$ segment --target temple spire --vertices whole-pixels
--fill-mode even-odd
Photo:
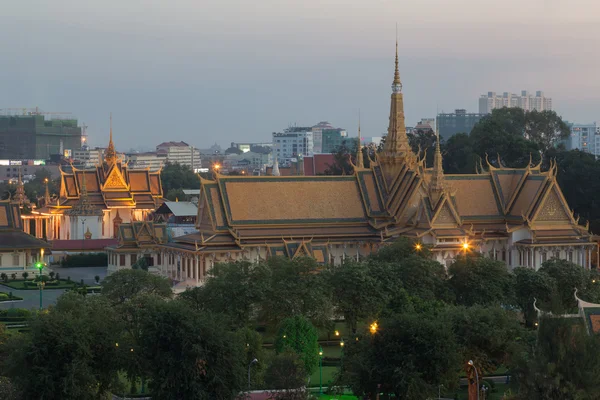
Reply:
[[[48,178],[46,178],[44,179],[45,187],[44,202],[46,206],[50,204],[51,200],[49,190],[48,184],[49,182]]]
[[[110,130],[109,143],[107,148],[105,152],[105,162],[110,166],[114,164],[116,162],[117,156],[115,148],[113,141],[112,126],[112,112],[110,115]]]
[[[399,163],[404,161],[408,158],[413,159],[414,155],[411,150],[406,132],[405,120],[403,102],[402,85],[399,72],[398,49],[398,42],[396,39],[395,67],[392,88],[390,111],[388,132],[383,151],[387,163]]]
[[[359,168],[364,168],[363,154],[362,151],[361,139],[360,120],[360,112],[359,110],[358,125],[358,141],[356,162],[356,166]]]
[[[432,207],[435,207],[441,197],[444,190],[444,175],[442,163],[442,157],[440,145],[440,140],[439,129],[440,128],[436,127],[436,147],[434,155],[433,165],[431,179],[429,187],[430,189],[430,196],[432,203]]]
[[[280,172],[279,167],[277,155],[275,155],[275,158],[272,170],[272,176],[280,176]]]

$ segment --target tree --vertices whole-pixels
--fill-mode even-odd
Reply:
[[[443,169],[446,174],[471,174],[475,172],[479,158],[474,151],[472,142],[470,136],[465,133],[457,133],[448,139],[442,147],[443,157]]]
[[[29,275],[29,273],[27,272],[23,272],[22,275],[23,279],[26,280],[27,280],[27,279]]]
[[[560,186],[569,206],[573,208],[577,215],[582,217],[579,223],[584,224],[589,221],[592,232],[600,232],[600,202],[597,195],[600,190],[600,161],[596,160],[593,154],[588,153],[577,150],[568,151],[561,151],[558,149],[549,149],[544,156],[545,160],[555,160],[557,168],[557,180]],[[547,162],[545,168],[550,167]]]
[[[196,174],[192,170],[190,166],[178,164],[179,163],[167,163],[161,171],[161,181],[164,194],[172,190],[180,190],[183,188],[196,189],[200,189],[200,181]]]
[[[127,269],[118,271],[106,277],[102,283],[102,295],[114,303],[122,303],[140,294],[153,294],[163,298],[168,298],[172,297],[171,285],[168,279],[155,275],[140,269]]]
[[[356,157],[358,146],[358,139],[352,138],[343,141],[341,145],[337,146],[332,152],[334,159],[334,163],[327,168],[325,172],[326,175],[349,175],[353,174],[353,168],[349,160],[356,162]],[[369,159],[368,155],[369,149],[368,147],[363,147],[363,160],[365,167],[369,167]]]
[[[512,277],[504,263],[480,256],[476,255],[459,256],[454,263],[449,267],[449,273],[451,277],[448,281],[448,285],[456,297],[456,301],[458,305],[472,306],[476,304],[484,305],[497,304],[513,304]]]
[[[265,382],[268,387],[275,390],[283,390],[283,392],[273,392],[270,397],[276,400],[303,400],[307,397],[303,388],[306,382],[307,373],[304,369],[303,363],[299,358],[297,354],[289,351],[276,355],[271,362],[265,373]]]
[[[275,327],[283,319],[297,315],[302,315],[318,327],[330,326],[333,309],[331,294],[331,289],[327,284],[325,277],[319,273],[319,266],[314,259],[306,257],[300,257],[293,260],[281,257],[270,258],[265,263],[266,270],[263,278],[266,285],[260,307],[259,319],[265,322],[271,327]]]
[[[180,297],[191,302],[197,309],[203,309],[227,315],[234,327],[249,326],[256,316],[258,305],[263,301],[267,283],[264,278],[268,273],[265,264],[259,264],[244,261],[228,263],[217,263],[208,273],[208,278],[203,286],[186,291]]]
[[[8,275],[6,273],[2,273],[0,274],[0,278],[3,282],[7,282],[8,280]]]
[[[550,304],[555,285],[555,280],[546,274],[538,272],[532,269],[523,267],[519,267],[512,270],[515,277],[515,286],[514,290],[516,303],[522,311],[526,326],[532,328],[537,320],[537,313],[534,308],[534,302],[537,298],[537,307],[544,309],[544,307],[550,308]]]
[[[3,366],[7,375],[25,399],[92,399],[99,398],[111,391],[120,390],[118,375],[120,367],[120,358],[119,349],[115,345],[121,333],[120,322],[109,303],[102,297],[83,297],[71,292],[60,297],[56,306],[38,315],[29,322],[30,332],[13,336],[8,344],[8,355]]]
[[[268,364],[266,352],[263,346],[262,335],[254,330],[247,327],[244,327],[235,332],[239,337],[240,342],[244,344],[245,356],[244,365],[248,368],[252,363],[251,380],[250,384],[251,388],[256,388],[263,387],[265,371]],[[258,360],[254,364],[253,360]]]
[[[356,341],[350,341],[344,350],[344,379],[350,386],[356,395],[370,395],[373,399],[375,393],[394,394],[395,398],[410,399],[422,399],[437,393],[438,385],[443,384],[447,387],[455,386],[459,362],[457,345],[452,331],[446,327],[448,322],[438,316],[408,313],[398,315],[393,318],[381,320],[377,333],[361,337]]]
[[[305,318],[299,314],[281,321],[275,342],[275,351],[279,354],[289,351],[296,353],[303,364],[304,369],[309,376],[318,365],[319,356],[318,353],[318,333],[314,326]]]
[[[588,400],[597,399],[600,388],[600,337],[596,335],[588,335],[584,327],[578,324],[580,320],[565,318],[544,318],[540,321],[536,342],[529,355],[523,359],[519,369],[515,371],[519,386],[519,395],[523,398],[535,400]]]
[[[436,145],[437,140],[437,136],[432,129],[428,129],[424,130],[420,129],[415,132],[408,134],[409,143],[413,152],[416,154],[423,153],[426,155],[426,162],[428,167],[433,166],[433,161]]]
[[[495,372],[501,365],[510,366],[518,359],[525,350],[526,339],[529,334],[521,325],[514,312],[505,310],[498,306],[490,306],[486,307],[477,305],[472,307],[452,307],[447,309],[455,337],[460,349],[460,359],[464,362],[468,360],[473,360],[482,373],[487,375]]]
[[[554,147],[560,140],[568,138],[570,134],[570,130],[568,126],[555,112],[550,110],[539,111],[533,110],[525,113],[525,136],[531,141],[537,144],[540,149],[544,152]]]
[[[386,298],[377,279],[372,275],[368,264],[350,261],[327,271],[327,277],[328,285],[333,289],[333,299],[334,305],[338,313],[344,316],[344,319],[352,333],[356,333],[358,322],[368,318],[374,318],[384,304]]]
[[[244,349],[239,336],[229,330],[227,324],[219,317],[207,312],[195,312],[184,302],[176,300],[157,302],[143,323],[141,342],[142,349],[148,360],[148,375],[150,379],[149,386],[153,397],[168,400],[200,398],[205,399],[227,399],[235,397],[244,386],[246,369]]]
[[[588,276],[586,271],[580,266],[568,261],[554,258],[543,263],[538,273],[546,275],[554,280],[554,287],[552,299],[557,301],[552,301],[552,311],[556,313],[563,313],[575,308],[577,304],[574,296],[575,288],[584,292],[588,285]]]

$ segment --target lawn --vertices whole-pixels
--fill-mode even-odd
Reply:
[[[495,385],[495,390],[487,394],[486,400],[499,400],[503,399],[505,392],[508,393],[511,388],[510,385],[502,384],[499,383]],[[459,390],[451,393],[447,393],[444,395],[448,398],[454,398],[454,394],[457,393],[457,400],[468,400],[468,392],[466,386],[459,388]]]
[[[10,293],[0,292],[0,302],[11,301],[20,300],[24,300],[20,297],[16,296],[10,296]]]
[[[2,282],[0,284],[13,289],[20,290],[38,290],[37,286],[25,286],[25,280],[12,280],[14,281]],[[52,285],[46,284],[43,290],[62,289],[68,289],[72,288],[76,286],[76,282],[70,282],[70,283],[66,280],[61,279],[57,285]],[[29,280],[26,282],[33,282],[33,280]]]
[[[322,383],[323,387],[327,387],[330,383],[334,381],[336,375],[339,369],[338,367],[333,367],[324,366],[322,369]],[[309,387],[319,387],[320,380],[319,372],[319,368],[316,368],[314,373],[310,376],[310,382]]]

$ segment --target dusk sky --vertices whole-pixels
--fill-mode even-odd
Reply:
[[[0,46],[1,108],[39,107],[45,111],[71,112],[87,126],[91,146],[105,146],[108,140],[109,112],[113,112],[113,132],[118,150],[150,150],[163,140],[183,140],[197,147],[207,147],[215,142],[227,147],[230,141],[270,141],[272,131],[280,131],[292,124],[307,126],[326,120],[355,136],[359,108],[361,115],[361,130],[364,136],[378,136],[387,130],[390,88],[392,80],[396,22],[398,26],[401,77],[403,82],[407,125],[414,125],[422,117],[435,117],[436,110],[449,112],[459,107],[477,113],[479,95],[491,91],[542,90],[553,99],[553,108],[567,120],[585,123],[600,120],[600,5],[597,0],[411,0],[380,1],[338,0],[189,0],[19,1],[4,1],[0,15]]]

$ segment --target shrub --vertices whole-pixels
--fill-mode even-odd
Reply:
[[[71,278],[69,275],[67,278],[67,282],[70,283],[71,283]]]
[[[29,275],[29,273],[27,272],[23,272],[22,275],[25,280],[27,280],[27,279]]]
[[[60,279],[60,274],[58,273],[55,274],[55,278],[58,282]]]
[[[8,281],[8,277],[7,274],[3,273],[1,274],[0,275],[0,279],[1,277],[2,281],[6,282]]]
[[[50,278],[53,279],[54,279],[55,273],[56,272],[52,271],[49,273]]]
[[[100,276],[98,275],[97,274],[94,278],[96,283],[99,283],[100,279]]]
[[[11,277],[13,281],[16,280],[17,276],[17,275],[18,274],[15,273],[11,274]]]
[[[108,266],[108,258],[106,253],[92,253],[86,254],[80,253],[82,254],[67,255],[61,262],[62,267],[89,267]]]

